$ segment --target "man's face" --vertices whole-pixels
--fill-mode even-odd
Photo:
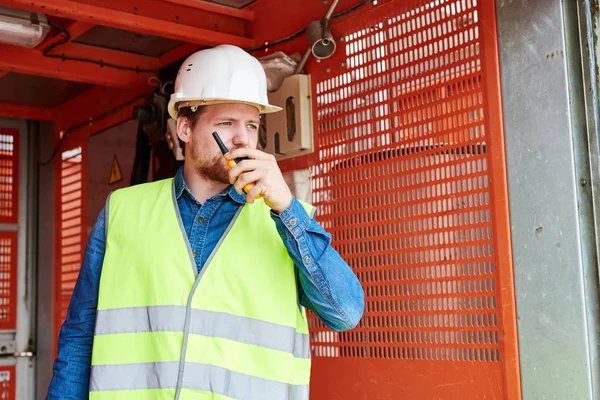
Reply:
[[[216,131],[229,151],[236,148],[247,147],[256,148],[257,144],[260,119],[259,111],[253,106],[245,104],[233,104],[220,104],[204,106],[193,130],[187,125],[188,136],[180,137],[186,144],[186,163],[190,162],[199,174],[209,179],[229,185],[228,169],[223,155],[211,134]]]

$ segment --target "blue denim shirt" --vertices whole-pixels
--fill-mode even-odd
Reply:
[[[358,324],[364,309],[364,295],[360,283],[348,265],[330,245],[331,237],[317,222],[308,215],[298,200],[294,199],[289,207],[278,215],[271,213],[272,218],[291,258],[297,266],[300,285],[298,289],[301,304],[314,312],[328,327],[338,331],[350,329]],[[105,250],[105,210],[102,210],[91,232],[78,278],[65,321],[62,325],[58,342],[58,356],[54,363],[53,376],[46,399],[88,399],[91,358],[101,271]],[[181,216],[198,268],[202,267],[239,207],[245,203],[245,195],[240,195],[231,187],[209,199],[202,205],[196,200],[183,179],[182,168],[175,177],[176,197]]]

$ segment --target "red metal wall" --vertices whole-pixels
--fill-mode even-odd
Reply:
[[[311,396],[315,399],[442,399],[447,400],[520,399],[515,309],[502,126],[494,0],[457,0],[451,1],[389,2],[372,7],[335,26],[334,33],[340,39],[335,57],[309,65],[313,83],[316,154],[283,163],[285,170],[309,166],[313,174],[313,203],[319,208],[318,219],[332,235],[334,245],[351,265],[364,286],[366,297],[365,316],[357,329],[343,333],[330,332],[313,315],[310,322],[314,361]]]
[[[14,224],[18,223],[19,157],[19,130],[0,128],[0,224]],[[6,228],[0,228],[0,264],[0,330],[15,330],[17,325],[17,276],[18,272],[17,247],[17,232],[13,230],[3,230]],[[14,372],[12,378],[14,379]]]

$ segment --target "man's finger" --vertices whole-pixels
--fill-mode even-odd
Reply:
[[[264,184],[260,181],[247,193],[246,200],[247,202],[251,204],[260,196],[262,195],[263,187],[264,189]]]
[[[252,159],[248,159],[242,161],[229,170],[229,179],[230,183],[234,183],[238,179],[240,175],[247,172],[252,171],[258,168],[261,162]]]
[[[240,175],[235,182],[234,187],[239,194],[245,186],[250,183],[255,183],[260,180],[262,176],[260,171],[254,170]]]
[[[269,160],[273,159],[274,160],[273,156],[257,149],[249,148],[237,148],[227,153],[227,158],[231,160],[234,159],[247,157],[253,159]]]

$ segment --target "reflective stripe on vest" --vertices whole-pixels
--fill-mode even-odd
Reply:
[[[206,336],[223,338],[285,352],[290,353],[299,358],[310,358],[310,352],[309,335],[296,332],[294,328],[289,327],[229,314],[205,310],[191,309],[192,317],[189,333]],[[186,307],[180,306],[156,306],[103,310],[99,310],[97,314],[96,330],[95,335],[154,332],[180,332],[184,330]]]
[[[237,399],[286,400],[303,400],[308,398],[309,385],[291,385],[237,373],[215,366],[196,363],[186,363],[182,388],[209,392]],[[163,362],[161,363],[153,363],[101,366],[92,367],[94,373],[90,385],[91,391],[146,390],[153,389],[172,389],[176,387],[179,370],[179,362]]]
[[[199,274],[177,208],[172,179],[119,190],[113,193],[108,207],[107,244],[101,278],[90,382],[90,400],[141,399],[191,399],[216,400],[239,399],[307,400],[310,372],[310,347],[306,314],[298,305],[296,279],[293,264],[271,218],[269,208],[261,201],[240,208]],[[314,210],[310,205],[302,204],[309,211]]]

